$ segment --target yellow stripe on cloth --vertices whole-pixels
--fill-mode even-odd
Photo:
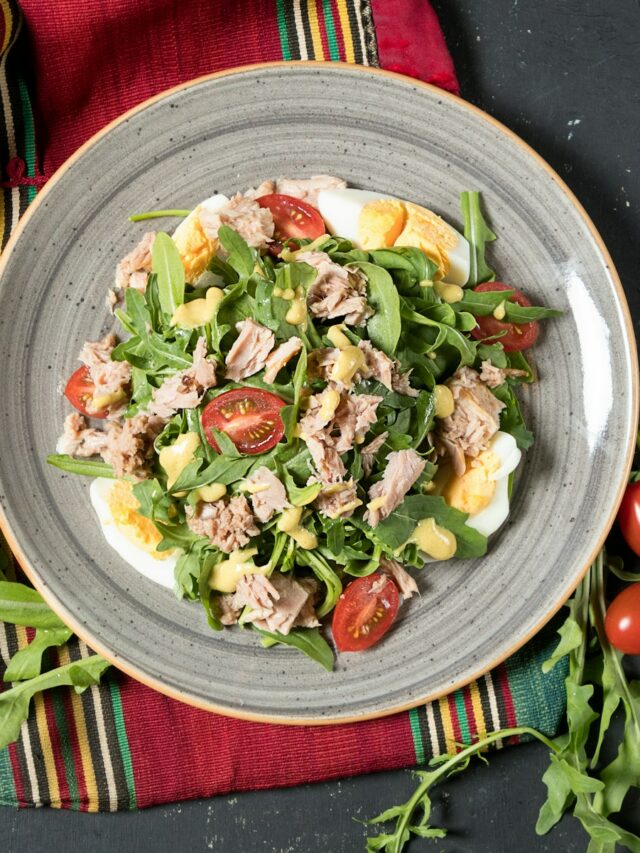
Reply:
[[[447,696],[438,700],[443,726],[445,737],[445,752],[451,754],[456,752],[457,748],[450,711]]]
[[[355,57],[353,41],[350,22],[347,9],[346,0],[337,0],[338,9],[345,50],[345,60],[350,63],[355,63]]]
[[[0,0],[0,10],[4,18],[4,27],[5,29],[3,41],[0,47],[0,53],[3,53],[8,47],[11,39],[13,26],[13,14],[10,6],[8,0]]]
[[[325,58],[320,31],[316,4],[316,0],[307,0],[307,10],[313,45],[314,57],[317,60],[325,60]]]
[[[469,686],[471,700],[478,738],[483,738],[486,733],[486,728],[485,721],[478,684],[475,680]]]
[[[97,813],[99,804],[97,784],[90,749],[85,717],[81,697],[75,690],[70,690],[71,703],[78,740],[87,796],[87,811]],[[59,651],[60,665],[71,663],[67,646],[62,646]]]

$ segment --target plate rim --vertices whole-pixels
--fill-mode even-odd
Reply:
[[[517,145],[545,171],[564,194],[583,220],[603,259],[617,293],[629,345],[636,357],[632,359],[631,382],[631,405],[635,415],[635,427],[626,450],[625,475],[621,482],[610,514],[585,565],[553,604],[530,630],[489,663],[447,687],[384,709],[350,716],[303,717],[280,715],[273,716],[230,708],[193,696],[167,684],[122,659],[93,636],[88,628],[77,621],[40,578],[13,532],[2,506],[0,506],[0,528],[14,556],[29,580],[47,604],[90,648],[105,658],[117,669],[154,690],[190,706],[232,718],[256,722],[298,726],[347,724],[389,716],[421,706],[450,693],[478,679],[518,651],[548,623],[573,593],[589,569],[612,527],[621,502],[633,459],[636,444],[634,436],[638,429],[638,400],[640,377],[634,328],[625,292],[611,255],[587,211],[567,184],[542,156],[511,129],[482,109],[459,96],[424,81],[396,72],[380,68],[336,61],[283,60],[243,65],[202,75],[163,90],[122,113],[90,137],[58,168],[21,217],[0,256],[0,279],[4,273],[8,260],[32,216],[70,167],[111,130],[151,105],[167,97],[209,81],[264,69],[278,69],[287,72],[288,68],[308,67],[330,72],[343,70],[386,78],[426,90],[443,101],[454,103],[490,124]]]

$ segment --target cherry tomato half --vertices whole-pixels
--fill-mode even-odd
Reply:
[[[627,485],[617,517],[620,529],[627,544],[639,557],[640,555],[640,482],[634,482]]]
[[[273,217],[275,226],[274,240],[282,242],[287,238],[308,238],[312,240],[327,232],[321,215],[317,210],[302,200],[283,194],[269,194],[259,197],[256,201],[261,207],[269,209]]]
[[[332,630],[335,643],[339,650],[345,652],[357,652],[371,647],[387,632],[395,620],[399,605],[399,594],[395,583],[386,575],[379,571],[368,576],[357,579],[349,583],[339,599],[334,612],[332,623]]]
[[[605,621],[605,631],[610,643],[620,651],[626,654],[640,655],[640,583],[634,583],[625,588],[613,601],[607,611]]]
[[[278,443],[284,434],[284,426],[280,412],[285,403],[281,398],[267,391],[250,387],[243,387],[222,393],[207,404],[202,414],[202,424],[208,443],[219,453],[219,448],[211,431],[211,427],[226,432],[240,452],[253,455],[268,451]]]
[[[87,416],[99,419],[103,419],[107,417],[109,413],[108,409],[96,411],[91,410],[88,405],[92,399],[95,390],[95,386],[90,378],[88,366],[83,365],[76,370],[71,376],[68,381],[65,388],[64,393],[71,405],[83,414]]]
[[[522,351],[531,347],[537,340],[539,333],[539,325],[536,321],[520,324],[505,322],[496,319],[491,315],[476,317],[477,326],[471,330],[472,336],[477,339],[481,339],[507,332],[498,339],[506,352]],[[487,282],[472,288],[476,292],[491,292],[509,290],[514,290],[514,294],[508,299],[524,307],[530,307],[531,303],[522,292],[504,283],[498,282]]]

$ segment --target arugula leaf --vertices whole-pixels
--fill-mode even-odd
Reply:
[[[97,461],[90,459],[77,459],[66,454],[51,454],[47,456],[47,463],[66,472],[92,477],[115,478],[115,474],[112,467],[106,463]]]
[[[526,323],[554,317],[562,316],[563,311],[551,308],[532,306],[526,307],[513,302],[507,301],[505,305],[505,317],[506,321],[518,324]]]
[[[22,724],[28,717],[30,701],[35,694],[43,690],[66,685],[75,687],[76,692],[81,692],[88,687],[97,683],[104,672],[111,664],[99,655],[93,655],[54,669],[29,680],[20,682],[10,689],[0,694],[0,750],[18,738]]]
[[[397,289],[389,273],[380,267],[367,262],[361,262],[356,265],[367,277],[368,291],[367,297],[369,304],[374,308],[375,313],[367,322],[367,332],[373,345],[391,357],[394,357],[402,329],[400,309],[400,300]]]
[[[173,315],[178,307],[184,302],[185,274],[184,267],[176,245],[170,236],[163,232],[157,232],[152,248],[152,271],[157,277],[159,301],[163,312],[169,317]]]
[[[480,193],[476,191],[461,192],[461,206],[464,223],[464,236],[469,243],[470,249],[470,274],[466,284],[470,287],[483,282],[495,280],[495,272],[487,265],[485,257],[486,243],[494,241],[496,237],[487,224],[482,213],[480,203]]]
[[[138,222],[161,217],[177,217],[184,218],[192,212],[187,209],[162,209],[164,210],[149,211],[130,215],[127,219],[131,222]]]
[[[448,506],[442,497],[429,495],[409,495],[389,517],[380,522],[372,531],[373,537],[392,552],[405,545],[412,535],[418,523],[427,518],[433,517],[437,524],[450,531],[456,536],[457,544],[456,557],[461,558],[479,557],[485,554],[487,549],[487,537],[465,524],[468,515]]]
[[[293,506],[305,506],[311,503],[318,495],[322,488],[322,484],[318,482],[301,487],[296,484],[294,479],[287,467],[282,467],[280,473],[287,492],[288,499]]]
[[[37,591],[23,584],[9,581],[0,581],[0,620],[19,625],[41,629],[59,630],[67,627],[45,602]]]
[[[324,617],[333,610],[342,592],[342,584],[339,577],[324,558],[314,550],[297,549],[297,559],[300,564],[309,566],[318,579],[326,586],[326,593],[324,601],[317,609],[317,614],[319,618]]]
[[[142,515],[154,521],[157,520],[171,524],[177,514],[175,503],[157,479],[147,479],[133,484],[132,493],[140,505],[138,511]]]
[[[260,629],[253,625],[253,629],[263,637],[262,644],[267,648],[277,644],[287,645],[298,649],[320,665],[329,672],[333,671],[334,657],[331,648],[320,633],[318,628],[293,629],[286,635],[275,632],[270,632]]]
[[[10,660],[4,674],[3,679],[6,682],[20,681],[37,677],[41,673],[43,653],[49,648],[60,646],[67,642],[74,632],[64,626],[59,628],[45,628],[37,629],[34,638],[29,645],[15,653]]]
[[[495,396],[505,404],[505,407],[500,414],[500,425],[502,430],[511,434],[515,439],[518,446],[521,450],[528,450],[532,445],[534,441],[533,433],[527,429],[522,414],[519,403],[514,393],[512,388],[508,383],[504,383],[496,388],[492,389]]]
[[[256,254],[238,233],[224,224],[218,231],[218,238],[220,243],[228,253],[227,264],[237,272],[242,277],[250,277],[254,271],[256,260]]]
[[[476,355],[475,343],[453,327],[428,318],[415,312],[406,303],[401,306],[402,318],[410,323],[432,327],[438,330],[439,336],[433,344],[431,349],[435,350],[445,342],[449,344],[458,351],[460,365],[472,365]]]
[[[438,270],[438,266],[420,249],[413,247],[392,247],[390,248],[371,251],[369,255],[373,263],[388,270],[403,270],[409,273],[414,282],[429,281],[433,279]]]

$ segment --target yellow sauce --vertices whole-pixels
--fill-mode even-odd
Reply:
[[[434,284],[434,289],[437,295],[446,303],[455,303],[461,301],[463,298],[464,292],[462,288],[455,284],[450,284],[440,281],[436,281]]]
[[[387,495],[382,495],[377,497],[370,501],[367,505],[367,509],[371,512],[378,510],[385,506],[387,502]]]
[[[350,345],[340,350],[339,356],[335,364],[332,369],[330,377],[333,381],[342,383],[347,386],[351,385],[354,375],[360,370],[366,367],[366,362],[364,354],[360,348]]]
[[[197,488],[193,493],[198,501],[210,502],[214,502],[222,498],[227,493],[227,489],[225,485],[221,483],[214,483]]]
[[[285,316],[286,322],[292,325],[301,325],[306,323],[307,315],[306,298],[297,296],[293,299],[291,307],[287,312]]]
[[[453,413],[455,407],[454,400],[451,390],[445,385],[437,384],[433,391],[435,403],[435,415],[439,418],[445,418],[449,416]]]
[[[312,532],[307,530],[300,525],[303,509],[302,507],[293,507],[283,511],[277,525],[278,530],[287,534],[301,547],[306,550],[311,550],[317,547],[318,542],[316,536]]]
[[[419,549],[435,560],[447,560],[454,556],[457,548],[456,536],[450,531],[437,525],[434,518],[427,518],[419,522],[415,529],[410,541],[418,545]]]
[[[167,488],[170,489],[188,464],[193,461],[195,451],[200,445],[200,436],[196,433],[188,432],[179,436],[173,444],[163,448],[159,454],[159,461],[161,466],[167,474]]]
[[[243,485],[243,489],[251,494],[257,494],[261,492],[265,491],[269,489],[269,483],[255,483],[247,481],[244,481]]]
[[[222,561],[213,568],[208,581],[209,588],[225,593],[233,593],[236,589],[239,580],[244,576],[250,574],[257,574],[268,575],[272,569],[269,563],[263,566],[256,566],[251,559],[259,552],[256,548],[237,550],[230,553],[227,559]]]
[[[332,419],[340,403],[341,398],[340,394],[337,390],[329,388],[320,395],[321,405],[319,413],[320,417],[323,421],[328,422]]]
[[[171,325],[178,326],[184,328],[191,329],[206,325],[212,321],[215,315],[218,306],[224,297],[224,291],[217,287],[211,287],[206,293],[205,297],[196,299],[179,306],[174,313],[171,319]]]
[[[95,395],[89,402],[87,408],[90,413],[94,412],[98,412],[109,407],[121,402],[126,399],[127,395],[123,388],[110,393]]]
[[[283,295],[283,289],[277,286],[273,288],[272,294],[277,297],[282,297]]]
[[[505,319],[506,313],[506,302],[504,299],[495,309],[493,312],[493,317],[497,320],[501,321]]]
[[[343,324],[338,324],[330,327],[327,331],[327,336],[335,348],[342,350],[347,347],[351,346],[351,342],[347,336],[343,333],[342,329],[344,328]]]
[[[293,300],[295,297],[295,291],[291,288],[287,288],[283,290],[281,294],[282,298],[289,300]]]

